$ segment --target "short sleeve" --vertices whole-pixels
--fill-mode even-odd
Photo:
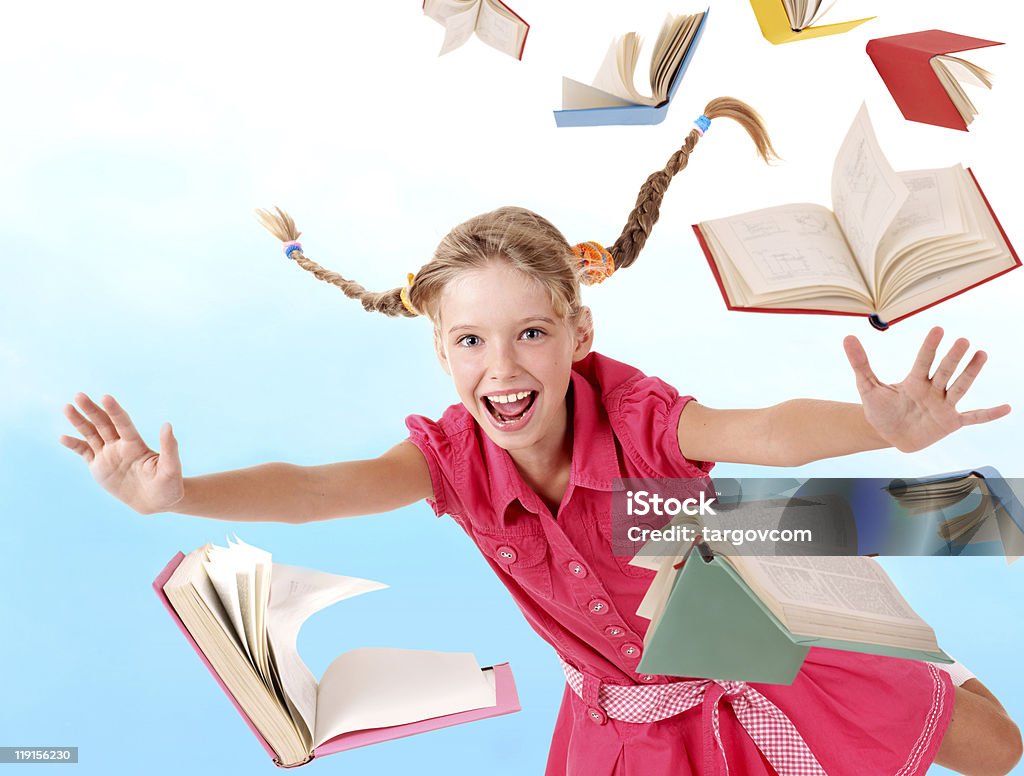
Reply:
[[[678,430],[681,414],[686,404],[693,400],[692,396],[680,396],[677,390],[657,377],[644,376],[622,387],[613,404],[612,420],[626,453],[632,456],[635,463],[655,477],[699,478],[705,476],[713,466],[713,462],[692,461],[684,457],[679,447]]]
[[[458,502],[454,486],[454,460],[451,443],[441,426],[437,422],[420,415],[407,416],[405,423],[410,433],[408,440],[420,450],[426,461],[429,470],[434,498],[426,499],[436,515],[453,514],[458,511]]]

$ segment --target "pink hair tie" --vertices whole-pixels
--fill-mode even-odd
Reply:
[[[298,240],[284,241],[283,244],[284,252],[287,258],[291,259],[294,252],[297,251],[301,252],[302,248],[301,244]]]

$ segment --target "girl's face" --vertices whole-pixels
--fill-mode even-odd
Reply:
[[[461,401],[492,441],[515,456],[515,452],[548,454],[563,447],[567,422],[565,401],[572,363],[588,354],[592,341],[589,311],[584,310],[575,324],[560,316],[553,308],[549,291],[542,284],[499,260],[482,269],[467,271],[446,286],[441,297],[436,343],[442,366],[452,377]]]

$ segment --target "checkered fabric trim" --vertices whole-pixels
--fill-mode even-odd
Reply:
[[[701,704],[705,727],[710,713],[710,725],[720,754],[723,773],[729,774],[728,762],[719,727],[719,709],[721,699],[730,703],[739,722],[762,753],[780,776],[828,776],[791,721],[771,701],[745,682],[709,680],[705,679],[652,685],[616,685],[601,683],[597,699],[608,717],[630,723],[656,722],[676,715]],[[562,660],[562,665],[569,687],[583,699],[584,674]]]

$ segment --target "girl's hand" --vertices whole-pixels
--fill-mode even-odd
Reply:
[[[849,336],[844,339],[844,347],[851,366],[854,370],[866,420],[884,441],[904,452],[912,452],[927,447],[963,426],[988,422],[1007,415],[1011,408],[1005,404],[991,408],[960,412],[955,406],[968,391],[987,359],[984,351],[978,351],[955,380],[950,381],[970,345],[966,339],[958,338],[933,373],[929,375],[944,330],[936,327],[929,332],[907,377],[901,383],[890,385],[880,382],[871,369],[865,352],[857,337]]]
[[[81,392],[74,398],[85,414],[84,417],[73,404],[65,405],[64,414],[85,440],[65,435],[59,439],[62,444],[82,456],[95,479],[103,488],[141,514],[149,514],[166,511],[184,496],[184,488],[177,442],[168,422],[160,430],[160,453],[150,449],[142,439],[125,410],[110,395],[102,398],[103,408]]]

